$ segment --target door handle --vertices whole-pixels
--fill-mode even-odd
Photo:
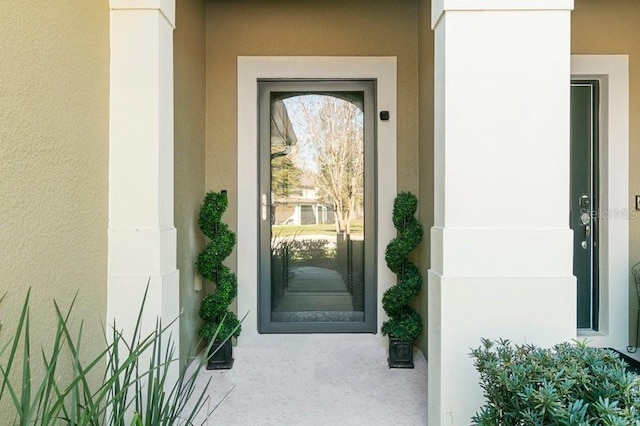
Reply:
[[[585,239],[582,241],[581,246],[583,249],[587,249],[588,245],[588,241],[591,233],[591,226],[589,225],[585,225]]]
[[[588,249],[588,243],[591,233],[591,226],[592,222],[591,218],[590,211],[584,211],[589,209],[590,203],[590,199],[588,195],[582,195],[579,200],[579,204],[583,211],[582,212],[580,215],[580,220],[581,224],[585,227],[585,235],[584,239],[581,243],[581,247],[584,249]]]
[[[266,194],[262,194],[261,199],[261,212],[262,220],[266,220],[267,218],[267,209],[268,205],[267,202],[267,198]]]
[[[591,234],[591,218],[589,214],[590,213],[584,212],[580,215],[580,220],[581,224],[585,227],[585,235],[584,239],[581,244],[582,249],[587,249],[588,245],[588,241]]]

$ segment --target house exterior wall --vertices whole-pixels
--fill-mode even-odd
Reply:
[[[176,3],[176,28],[174,32],[174,85],[175,115],[174,128],[175,132],[174,149],[175,179],[174,188],[174,219],[177,232],[177,267],[180,272],[180,304],[182,311],[180,322],[180,356],[182,360],[193,354],[189,352],[199,340],[198,334],[201,324],[198,313],[199,304],[204,292],[195,290],[202,284],[195,270],[195,258],[204,245],[204,239],[197,223],[200,206],[205,194],[205,98],[205,2],[201,0],[181,0]]]
[[[629,267],[640,261],[640,212],[634,210],[635,194],[640,194],[640,169],[633,164],[640,158],[640,147],[637,142],[640,138],[640,35],[637,24],[640,13],[640,4],[634,0],[617,0],[613,2],[603,2],[595,0],[576,0],[572,19],[572,54],[622,54],[629,55],[629,174],[629,188],[628,209],[625,213],[629,218]],[[630,327],[630,337],[632,344],[635,340],[637,303],[633,277],[629,273]]]
[[[213,190],[228,189],[230,197],[230,206],[223,218],[235,230],[237,226],[237,157],[236,152],[237,130],[236,113],[237,87],[236,64],[237,56],[398,56],[398,190],[418,191],[418,119],[417,104],[418,98],[417,75],[418,70],[417,1],[404,1],[400,3],[390,0],[371,2],[360,0],[345,2],[337,0],[326,2],[294,2],[282,0],[266,2],[251,0],[240,2],[212,1],[207,3],[207,102],[206,187]],[[237,259],[229,258],[234,264]]]
[[[0,158],[0,222],[0,294],[7,292],[8,297],[0,307],[3,328],[0,338],[3,342],[12,334],[27,290],[31,287],[31,348],[50,347],[51,325],[55,318],[52,299],[67,307],[77,291],[79,296],[74,307],[74,318],[84,319],[83,352],[95,354],[104,347],[103,326],[106,310],[108,181],[109,61],[109,10],[107,1],[70,0],[61,2],[47,0],[0,2]]]
[[[424,354],[427,354],[427,337],[428,333],[427,314],[427,279],[426,272],[430,267],[430,230],[434,222],[434,173],[433,169],[434,159],[434,62],[433,41],[434,33],[431,29],[431,2],[427,0],[419,0],[418,23],[419,62],[418,81],[419,97],[418,102],[419,144],[419,169],[418,216],[425,232],[418,256],[418,265],[423,274],[423,289],[417,300],[417,307],[424,322],[422,337],[418,345]]]

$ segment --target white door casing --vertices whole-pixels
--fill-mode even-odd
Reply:
[[[238,57],[237,67],[238,89],[238,197],[237,262],[238,292],[237,303],[239,316],[248,314],[243,323],[243,332],[239,340],[240,345],[244,337],[257,336],[258,281],[258,216],[259,212],[258,179],[258,102],[257,79],[377,79],[377,110],[390,111],[390,120],[377,122],[377,135],[376,169],[377,177],[377,283],[377,307],[378,331],[386,316],[381,305],[382,294],[394,281],[393,275],[385,265],[384,252],[387,244],[395,235],[391,217],[393,202],[397,192],[396,154],[397,98],[397,57]]]
[[[573,79],[596,79],[600,81],[600,171],[600,210],[598,216],[600,227],[600,294],[599,331],[579,330],[578,337],[587,339],[593,346],[610,347],[621,349],[627,347],[629,330],[629,252],[628,239],[630,211],[628,202],[629,178],[629,80],[627,55],[571,55],[571,73]]]

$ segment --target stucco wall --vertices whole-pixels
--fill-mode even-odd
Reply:
[[[174,153],[175,175],[174,199],[175,203],[174,219],[177,230],[177,267],[180,272],[180,306],[183,311],[180,321],[180,357],[184,360],[199,339],[198,333],[201,323],[198,316],[198,310],[202,293],[194,290],[195,267],[194,263],[197,253],[203,248],[203,237],[197,225],[197,218],[200,206],[205,194],[205,45],[205,4],[203,0],[179,0],[176,5],[176,29],[174,33],[174,67],[175,131]]]
[[[236,56],[316,55],[321,56],[398,56],[398,138],[400,145],[398,159],[398,177],[400,189],[417,191],[417,178],[417,35],[416,2],[385,0],[373,2],[359,0],[346,2],[338,0],[319,2],[296,2],[283,0],[266,2],[254,0],[235,2],[215,0],[207,3],[207,164],[206,179],[207,189],[229,189],[231,204],[225,218],[235,226],[236,150]]]
[[[418,192],[418,58],[417,1],[411,0],[399,2],[392,0],[369,1],[363,0],[348,1],[332,0],[321,2],[301,2],[281,0],[267,2],[255,0],[236,2],[215,0],[207,3],[207,106],[206,187],[213,190],[228,189],[230,197],[230,206],[223,219],[235,229],[237,208],[236,173],[237,110],[236,91],[236,57],[242,56],[398,56],[398,189]]]
[[[32,348],[50,347],[54,315],[53,298],[65,308],[79,291],[74,311],[76,318],[84,318],[83,352],[93,353],[105,347],[102,328],[106,313],[109,80],[109,18],[108,1],[67,0],[62,2],[46,0],[14,0],[0,2],[0,196],[0,293],[8,292],[8,298],[0,307],[0,320],[4,323],[0,343],[13,332],[27,288],[32,287],[31,312]]]
[[[617,0],[610,2],[604,2],[597,0],[576,0],[572,19],[572,54],[629,54],[629,89],[630,93],[629,112],[630,137],[629,150],[629,214],[630,218],[629,227],[630,231],[629,264],[631,266],[640,261],[640,223],[639,212],[635,211],[634,196],[640,193],[640,169],[634,164],[640,157],[640,147],[637,143],[640,139],[640,33],[638,25],[640,17],[640,3],[635,0]],[[630,275],[630,334],[635,340],[637,302],[633,281]]]
[[[419,139],[419,206],[418,217],[424,229],[424,235],[418,258],[420,270],[423,274],[423,290],[417,300],[417,305],[424,322],[422,337],[418,344],[423,354],[427,355],[427,334],[428,330],[427,317],[427,272],[430,266],[430,230],[433,225],[434,201],[434,153],[433,149],[434,131],[434,68],[433,64],[434,46],[434,34],[431,28],[431,2],[427,0],[420,0],[418,12],[419,28],[419,70],[418,77],[419,99],[418,107]]]

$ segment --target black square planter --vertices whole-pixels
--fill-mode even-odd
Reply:
[[[390,335],[389,344],[389,358],[387,359],[389,368],[414,368],[413,357],[413,341],[404,341]]]
[[[615,349],[611,348],[606,348],[611,350],[620,358],[627,364],[626,369],[627,371],[635,373],[636,375],[640,375],[640,361],[637,360]]]
[[[230,338],[224,344],[216,339],[209,350],[209,356],[206,368],[207,370],[226,369],[231,369],[233,365],[234,361],[232,354],[232,343]]]

